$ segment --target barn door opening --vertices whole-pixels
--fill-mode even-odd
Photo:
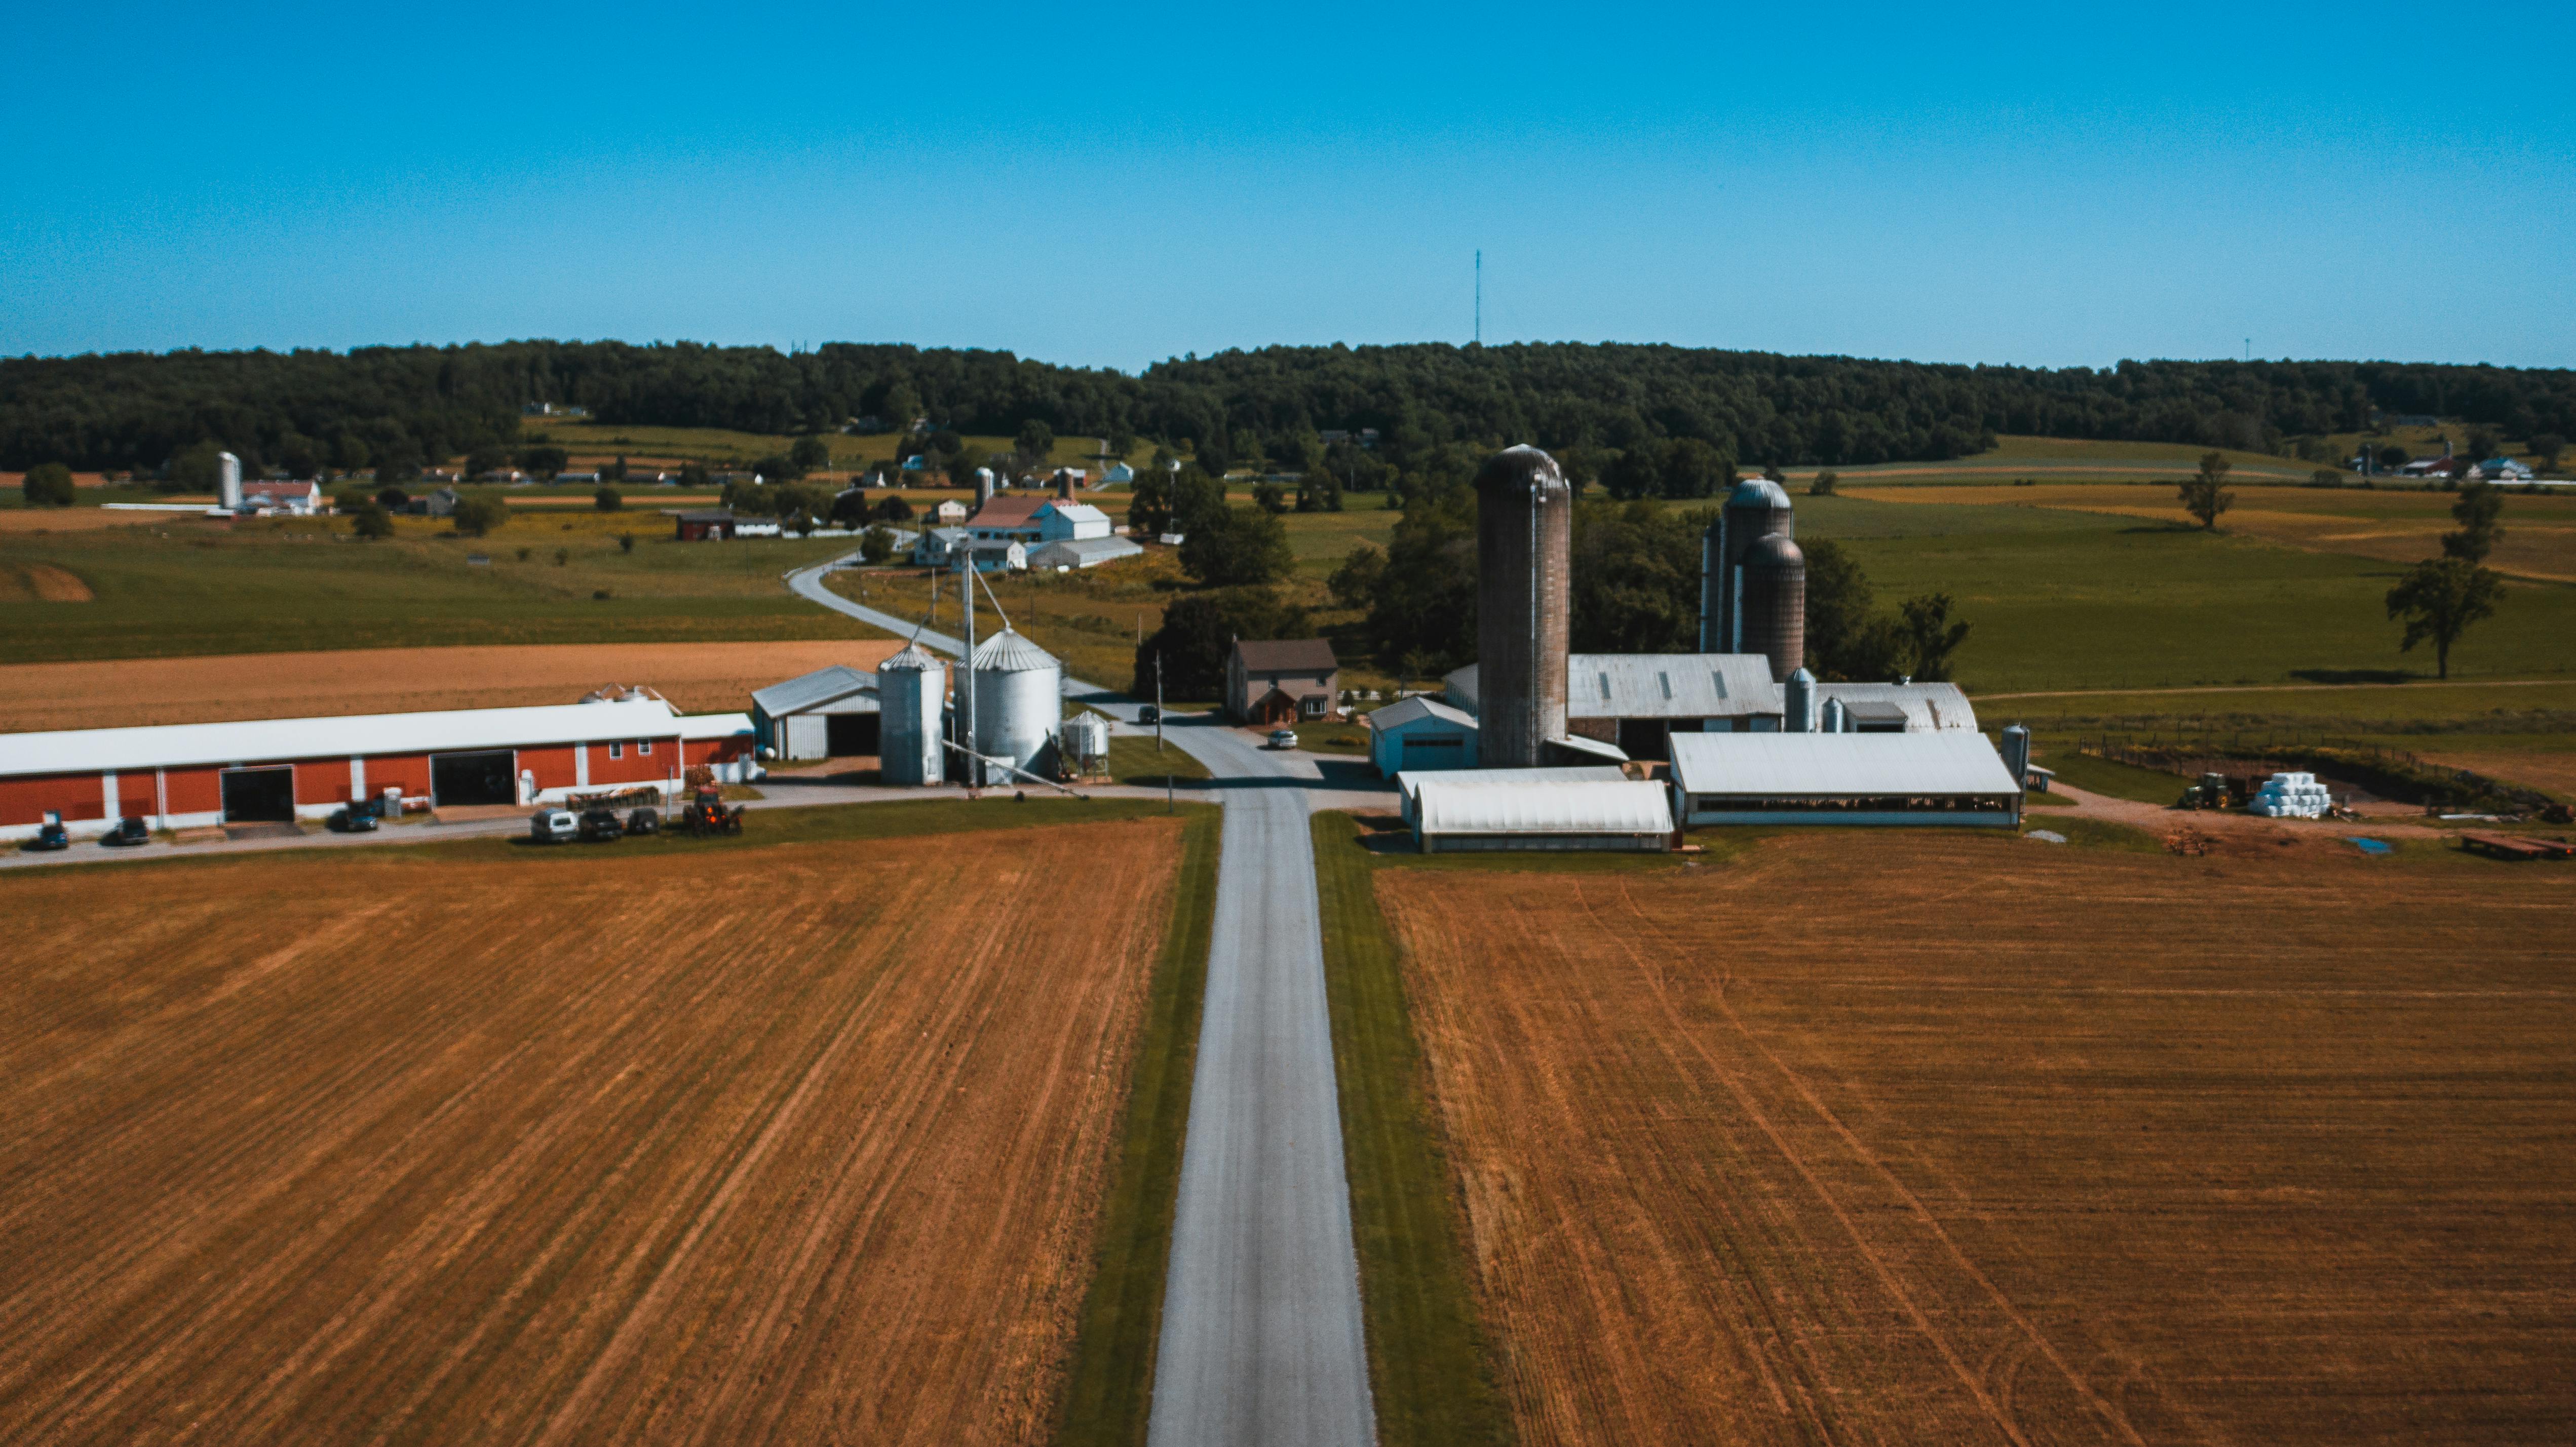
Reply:
[[[223,814],[225,823],[290,822],[294,819],[293,766],[269,766],[221,770],[220,777]]]
[[[875,756],[880,751],[880,715],[875,713],[827,714],[827,754],[834,757]]]
[[[479,805],[510,805],[518,802],[515,751],[494,751],[433,755],[430,763],[433,805],[448,807]]]

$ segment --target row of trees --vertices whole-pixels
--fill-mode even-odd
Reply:
[[[1625,495],[1691,496],[1712,467],[1938,460],[1978,450],[1997,432],[2265,448],[2288,436],[2365,430],[2379,411],[2454,416],[2509,437],[2576,434],[2576,371],[2364,362],[2125,362],[2107,369],[1984,367],[1633,345],[1278,347],[1164,361],[1137,375],[1040,363],[1005,352],[836,343],[791,355],[760,347],[527,341],[482,345],[0,359],[0,467],[155,468],[197,442],[218,442],[250,462],[297,471],[413,465],[515,440],[523,403],[572,403],[608,423],[725,428],[814,438],[859,420],[897,431],[926,421],[930,449],[955,462],[968,434],[1013,437],[1021,456],[1043,459],[1057,435],[1104,436],[1120,453],[1139,436],[1188,447],[1211,472],[1247,462],[1285,471],[1331,471],[1346,488],[1440,483],[1445,449],[1533,441]],[[1323,434],[1377,430],[1377,446],[1335,453]],[[1706,446],[1677,458],[1677,440]]]

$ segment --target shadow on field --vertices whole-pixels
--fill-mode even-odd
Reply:
[[[2401,684],[2415,680],[2422,675],[2403,669],[2300,669],[2291,671],[2289,676],[2306,682],[2320,684]]]

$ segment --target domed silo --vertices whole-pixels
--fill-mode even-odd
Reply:
[[[881,721],[880,751],[882,780],[887,784],[909,786],[935,785],[945,782],[945,751],[941,737],[948,682],[948,667],[914,643],[885,659],[878,668]]]
[[[973,655],[973,747],[980,756],[1004,759],[1030,773],[1052,778],[1062,714],[1061,666],[1057,659],[1016,631],[1007,628],[978,644]],[[978,763],[986,785],[1002,786],[1016,778],[995,765]]]
[[[1743,631],[1741,597],[1743,563],[1755,540],[1765,536],[1794,537],[1794,516],[1788,495],[1778,484],[1763,478],[1746,478],[1733,489],[1703,541],[1703,578],[1700,651],[1707,653],[1741,653],[1752,648]]]
[[[1572,492],[1557,463],[1546,452],[1523,444],[1494,455],[1478,473],[1478,575],[1479,755],[1484,768],[1543,767],[1547,742],[1563,737],[1566,730],[1571,512]]]
[[[1805,574],[1803,553],[1787,535],[1772,533],[1755,538],[1743,556],[1738,604],[1742,619],[1736,652],[1765,654],[1774,681],[1783,681],[1802,666],[1805,608]]]
[[[1784,682],[1782,732],[1816,733],[1818,725],[1818,701],[1816,679],[1801,666],[1791,672]]]

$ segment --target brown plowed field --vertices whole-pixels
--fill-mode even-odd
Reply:
[[[126,870],[22,873],[0,889],[18,938],[0,1000],[0,1442],[1020,1443],[1042,1432],[1088,1272],[1090,1235],[1178,852],[1178,822],[1144,821],[637,859],[559,854],[500,864],[294,859],[167,869],[143,889]]]
[[[2576,1438],[2576,869],[2447,861],[2223,860],[2063,850],[2011,839],[1897,838],[1839,831],[1775,841],[1733,864],[1665,873],[1494,873],[1381,868],[1376,887],[1408,956],[1408,985],[1465,1200],[1484,1310],[1526,1443],[2542,1442]]]
[[[748,711],[751,691],[837,662],[868,671],[901,645],[890,640],[814,640],[731,643],[552,645],[347,650],[23,664],[0,667],[0,732],[567,703],[607,683],[650,685],[685,713]]]

